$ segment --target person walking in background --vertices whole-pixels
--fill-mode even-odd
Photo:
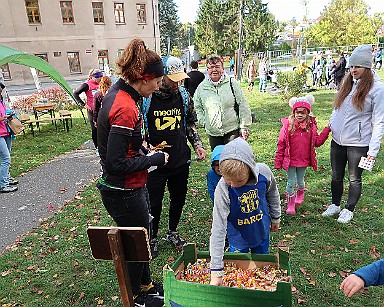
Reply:
[[[1,159],[0,168],[0,193],[6,193],[13,192],[18,190],[17,186],[18,182],[17,180],[10,177],[9,171],[11,163],[11,155],[12,139],[11,132],[7,124],[8,119],[14,115],[12,114],[8,115],[6,111],[7,107],[3,99],[2,93],[5,89],[5,85],[0,82],[0,145],[0,161]]]
[[[102,106],[102,101],[107,92],[110,88],[112,86],[112,82],[111,78],[107,76],[103,76],[99,84],[99,91],[96,92],[94,96],[94,102],[93,119],[94,125],[97,129],[97,120],[99,111]]]
[[[269,67],[268,63],[268,59],[269,58],[265,57],[260,61],[258,68],[259,80],[259,91],[262,92],[266,92],[267,79]]]
[[[198,61],[194,60],[192,60],[190,64],[191,70],[188,74],[189,78],[184,79],[184,86],[188,91],[190,93],[191,97],[193,97],[196,89],[201,82],[205,79],[205,75],[201,72],[198,69]]]
[[[207,173],[207,183],[208,193],[212,202],[213,204],[214,202],[214,193],[217,185],[222,176],[220,171],[219,164],[220,156],[221,152],[224,147],[224,145],[217,145],[212,152],[211,157],[211,168]]]
[[[264,163],[256,163],[254,155],[250,146],[243,138],[237,138],[224,146],[220,158],[220,171],[222,176],[216,188],[215,193],[209,251],[211,259],[210,267],[211,271],[211,285],[222,285],[223,269],[223,258],[226,234],[231,252],[267,254],[269,250],[270,238],[269,234],[278,230],[280,226],[280,218],[281,214],[280,197],[276,181],[270,168]]]
[[[250,132],[249,127],[252,123],[251,110],[238,81],[230,77],[225,73],[223,63],[219,56],[214,55],[209,57],[207,60],[208,77],[202,81],[196,90],[194,97],[195,108],[199,124],[204,127],[209,137],[210,146],[212,151],[218,145],[223,145],[239,136],[247,139]]]
[[[336,64],[336,65],[333,70],[332,73],[334,73],[335,79],[335,84],[338,90],[340,88],[341,82],[345,75],[346,69],[346,63],[345,54],[343,51],[340,55],[339,61]]]
[[[312,106],[315,100],[312,94],[304,97],[293,97],[288,101],[292,109],[292,113],[287,117],[281,119],[283,126],[280,131],[278,142],[278,146],[275,157],[274,166],[277,169],[282,168],[287,171],[286,200],[287,205],[286,214],[296,215],[295,207],[302,204],[304,200],[304,195],[305,183],[304,178],[307,167],[312,166],[315,172],[317,169],[317,164],[315,147],[322,146],[329,136],[330,130],[329,126],[325,127],[319,136],[316,120],[314,116],[310,115]],[[295,194],[295,188],[297,184],[297,189]]]
[[[256,67],[255,63],[253,59],[252,58],[248,65],[247,70],[248,86],[248,91],[249,91],[253,90],[254,84],[254,80],[257,75]]]
[[[377,47],[374,52],[373,55],[374,69],[380,70],[382,66],[382,51],[380,47]]]
[[[74,96],[76,100],[80,105],[85,106],[86,110],[87,110],[88,120],[90,124],[92,133],[92,139],[96,150],[96,154],[98,154],[98,150],[97,131],[96,126],[95,128],[93,119],[94,101],[94,95],[98,90],[99,84],[101,79],[103,75],[102,71],[98,69],[92,69],[89,73],[89,77],[87,81],[74,91]],[[86,103],[81,99],[80,94],[85,92],[86,98]]]
[[[168,163],[168,154],[163,152],[156,152],[150,155],[145,154],[146,150],[143,146],[143,116],[141,110],[142,97],[149,97],[154,91],[158,89],[163,77],[163,66],[160,56],[147,48],[141,39],[136,38],[129,43],[116,63],[118,72],[121,77],[109,91],[103,99],[103,105],[99,112],[97,121],[100,158],[102,169],[102,175],[97,184],[101,194],[103,205],[119,227],[144,227],[150,235],[150,218],[149,199],[146,187],[148,169],[152,166],[162,166]],[[135,306],[141,306],[152,307],[163,306],[164,302],[162,286],[152,282],[149,264],[148,262],[127,262],[128,269]]]
[[[229,64],[230,66],[230,72],[233,71],[234,71],[235,63],[234,59],[231,57],[230,58]]]
[[[350,58],[350,70],[336,95],[333,111],[330,120],[332,135],[330,154],[332,173],[331,189],[332,195],[332,203],[321,216],[327,217],[339,214],[337,222],[348,223],[353,217],[354,211],[362,191],[362,175],[363,169],[358,166],[362,156],[373,162],[379,150],[384,131],[384,86],[379,77],[372,69],[372,45],[363,45],[355,48]],[[341,200],[344,190],[344,177],[347,164],[349,184],[348,193],[345,209],[341,210]]]
[[[384,285],[384,258],[379,260],[361,268],[354,272],[350,275],[344,279],[340,285],[340,290],[343,290],[345,296],[351,297],[359,291],[365,287],[373,286],[377,286]]]
[[[142,109],[145,122],[147,143],[154,147],[166,144],[164,151],[169,154],[169,161],[165,166],[159,167],[149,173],[147,185],[153,221],[153,230],[151,242],[151,247],[154,256],[157,256],[159,248],[158,233],[161,214],[163,206],[163,201],[166,185],[169,192],[168,232],[165,239],[174,246],[176,250],[181,250],[187,241],[176,231],[181,217],[186,198],[189,173],[189,161],[191,157],[191,151],[188,145],[187,140],[191,144],[197,156],[198,161],[202,161],[207,157],[195,124],[197,120],[192,101],[186,89],[179,84],[182,80],[188,78],[181,60],[173,56],[163,57],[164,78],[160,89],[154,92],[150,98],[144,99]]]

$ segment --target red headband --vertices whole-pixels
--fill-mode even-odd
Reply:
[[[152,63],[148,63],[145,68],[143,73],[140,79],[145,80],[150,80],[159,77],[163,76],[164,74],[163,64],[161,60],[160,61]]]

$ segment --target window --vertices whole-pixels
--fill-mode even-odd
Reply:
[[[93,13],[94,23],[104,23],[103,8],[103,3],[101,2],[92,2]]]
[[[108,50],[99,50],[98,53],[98,58],[99,68],[100,70],[104,70],[105,66],[108,66],[109,63],[108,58]]]
[[[124,49],[119,49],[117,52],[117,58],[121,58],[120,57],[124,51]]]
[[[6,64],[5,64],[1,66],[0,67],[2,74],[3,79],[6,80],[11,80],[11,76],[9,66],[7,62]]]
[[[70,73],[81,73],[81,69],[79,57],[79,52],[68,52],[67,54],[69,67]]]
[[[137,14],[137,20],[139,24],[141,24],[146,23],[146,8],[145,4],[136,4]]]
[[[35,56],[36,56],[47,62],[48,62],[48,57],[47,53],[42,53],[38,54],[35,54]],[[47,76],[47,74],[39,70],[37,70],[37,75],[40,76]]]
[[[38,1],[31,1],[25,0],[25,3],[28,20],[29,24],[41,24],[40,14],[39,9]]]
[[[74,23],[74,18],[73,14],[72,1],[60,1],[60,6],[63,23]]]
[[[123,24],[125,23],[124,10],[124,3],[114,3],[114,7],[115,21],[116,24]]]

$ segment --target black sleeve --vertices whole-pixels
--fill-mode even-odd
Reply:
[[[131,130],[126,129],[118,127],[112,126],[109,134],[107,147],[114,150],[108,150],[107,152],[105,164],[106,169],[109,174],[114,175],[128,174],[148,169],[151,166],[159,166],[164,165],[165,161],[164,153],[157,153],[152,156],[140,156],[129,158],[126,157],[132,138],[132,134]]]
[[[97,92],[94,96],[94,105],[93,116],[93,120],[96,124],[97,122],[98,114],[101,107],[102,102],[103,98],[101,92]]]
[[[83,83],[80,87],[75,90],[73,94],[76,99],[76,100],[80,105],[85,106],[85,102],[80,98],[80,94],[89,90],[89,87],[87,83]]]

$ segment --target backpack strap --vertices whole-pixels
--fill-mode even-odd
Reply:
[[[231,91],[234,98],[234,109],[236,113],[237,117],[239,117],[239,105],[236,99],[236,95],[235,95],[232,83],[232,77],[230,77],[229,80]]]
[[[184,86],[179,86],[179,89],[183,100],[184,112],[184,126],[186,130],[186,119],[189,108],[189,93]]]

